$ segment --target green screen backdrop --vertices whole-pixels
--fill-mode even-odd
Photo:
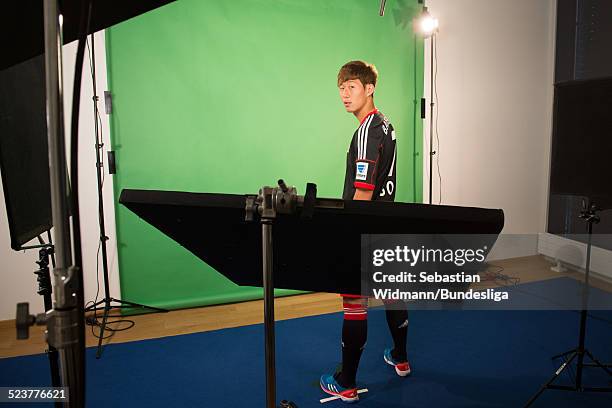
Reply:
[[[412,19],[420,10],[416,0],[389,2],[384,18],[378,15],[379,0],[181,0],[108,29],[106,38],[109,87],[114,99],[111,117],[112,147],[116,153],[115,198],[123,188],[226,193],[256,193],[262,185],[272,185],[281,177],[303,194],[307,181],[316,183],[320,197],[341,197],[346,153],[357,122],[354,116],[345,112],[335,83],[338,70],[347,60],[362,59],[377,65],[380,79],[375,93],[375,104],[390,119],[396,130],[398,151],[397,166],[397,201],[420,202],[422,198],[422,123],[419,104],[423,91],[423,42],[412,31]],[[124,299],[161,307],[180,308],[261,298],[261,288],[239,287],[117,203],[116,209],[121,291]]]

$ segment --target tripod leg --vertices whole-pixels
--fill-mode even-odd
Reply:
[[[557,359],[561,357],[564,357],[572,353],[574,353],[578,350],[577,349],[574,349],[567,351],[563,353],[556,355],[550,358],[553,360]]]
[[[101,300],[91,305],[86,308],[85,307],[85,312],[88,312],[93,310],[97,310],[97,306],[98,306],[101,304],[105,303],[106,299],[101,299]]]
[[[587,350],[585,350],[585,352],[588,356],[595,364],[591,366],[594,366],[599,367],[606,371],[608,374],[612,376],[612,371],[607,368],[607,365],[605,365],[600,362]]]
[[[100,359],[102,352],[102,341],[104,337],[104,333],[105,327],[107,323],[108,314],[110,309],[107,304],[104,309],[104,313],[102,323],[100,326],[100,330],[96,355],[96,359]]]
[[[529,400],[523,407],[526,408],[532,405],[534,401],[538,398],[563,371],[573,360],[577,355],[577,353],[573,353],[571,357],[562,364],[548,381],[540,387],[540,388]]]

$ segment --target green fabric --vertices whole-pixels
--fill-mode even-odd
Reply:
[[[341,64],[356,58],[374,63],[381,74],[375,97],[376,106],[388,116],[396,129],[398,152],[396,201],[420,202],[422,198],[422,123],[419,104],[423,91],[423,41],[412,32],[412,18],[420,10],[416,0],[390,2],[385,17],[378,16],[379,0],[180,0],[106,30],[109,87],[113,95],[112,147],[116,152],[115,198],[123,188],[229,193],[256,193],[262,185],[270,185],[281,177],[303,194],[307,181],[316,183],[320,197],[341,197],[347,147],[358,122],[343,110],[336,85],[336,77]],[[121,290],[123,298],[155,306],[178,308],[261,298],[262,289],[237,286],[117,203],[116,210]]]

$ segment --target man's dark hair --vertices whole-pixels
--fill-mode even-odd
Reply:
[[[372,84],[376,87],[378,72],[375,66],[366,62],[358,60],[359,61],[351,61],[342,66],[338,74],[338,86],[348,80],[359,79],[363,85]]]

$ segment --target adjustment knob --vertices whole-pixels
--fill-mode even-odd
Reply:
[[[16,317],[16,321],[17,339],[29,339],[29,327],[35,324],[36,320],[35,316],[29,314],[29,303],[25,302],[17,303]]]

